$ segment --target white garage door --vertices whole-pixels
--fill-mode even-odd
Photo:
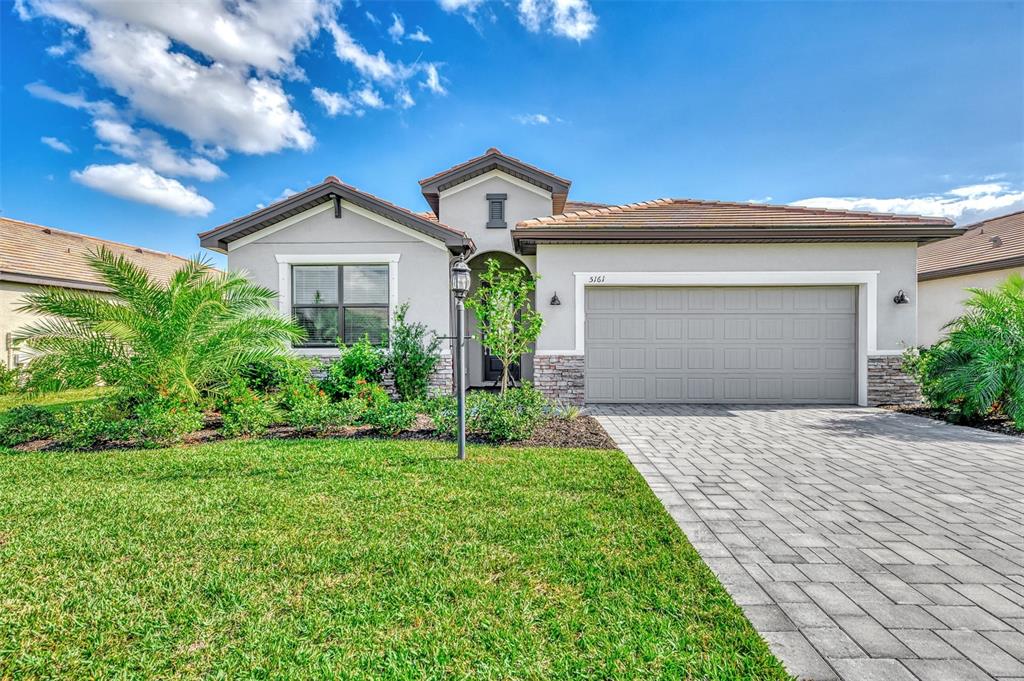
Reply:
[[[592,287],[585,290],[586,326],[585,337],[587,402],[806,403],[856,403],[856,292],[855,287]]]

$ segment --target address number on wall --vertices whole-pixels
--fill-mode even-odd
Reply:
[[[605,275],[591,275],[589,278],[588,283],[605,283]]]

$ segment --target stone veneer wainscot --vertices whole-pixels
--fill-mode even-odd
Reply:
[[[583,355],[538,355],[534,359],[534,387],[548,398],[567,404],[583,405],[584,400],[585,363]]]
[[[921,395],[919,387],[913,379],[902,370],[903,359],[901,355],[888,355],[886,356],[868,356],[868,406],[889,405],[916,405],[921,403]]]

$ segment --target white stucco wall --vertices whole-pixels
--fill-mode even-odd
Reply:
[[[877,351],[898,351],[916,344],[916,245],[912,243],[838,244],[734,244],[656,245],[633,244],[605,245],[574,244],[538,246],[537,269],[540,276],[537,292],[538,309],[544,316],[545,324],[537,344],[538,353],[556,353],[570,351],[575,347],[575,272],[720,272],[877,271]],[[912,301],[909,305],[895,305],[891,299],[902,288]],[[555,292],[559,295],[561,306],[552,306],[548,303]]]
[[[448,275],[449,253],[441,242],[429,237],[412,234],[410,230],[378,216],[368,217],[363,210],[343,201],[341,218],[335,218],[332,204],[308,210],[298,222],[277,231],[268,230],[253,242],[229,249],[227,258],[229,270],[245,270],[252,280],[277,291],[279,287],[279,264],[276,256],[301,255],[322,256],[325,264],[333,264],[330,256],[399,254],[397,281],[397,302],[410,302],[408,317],[409,322],[421,322],[440,335],[449,335],[449,282]],[[315,354],[329,354],[319,348]]]
[[[518,221],[550,215],[552,209],[551,194],[539,188],[496,171],[491,172],[439,193],[439,220],[443,223],[466,232],[475,242],[478,254],[489,251],[515,253],[510,234]],[[487,194],[506,194],[506,228],[487,228],[488,212]],[[521,258],[527,265],[531,265],[528,259]]]
[[[23,296],[34,289],[31,285],[9,282],[0,282],[0,346],[2,353],[0,360],[6,368],[13,366],[14,354],[25,354],[24,349],[17,352],[8,344],[8,334],[14,334],[26,325],[40,318],[36,315],[16,311],[23,303]]]
[[[1024,274],[1024,268],[1012,268],[918,282],[918,343],[922,345],[932,345],[946,335],[942,327],[963,312],[963,301],[969,297],[968,288],[991,288],[1005,281],[1010,274]]]

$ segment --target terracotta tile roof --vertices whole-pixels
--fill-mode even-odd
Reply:
[[[962,234],[954,238],[922,246],[918,251],[918,279],[926,280],[1012,267],[1024,267],[1024,210],[966,226]]]
[[[622,229],[652,229],[733,227],[756,228],[791,227],[829,227],[895,225],[916,225],[953,226],[952,221],[942,218],[810,208],[792,206],[685,199],[664,198],[639,203],[591,208],[548,217],[543,217],[519,222],[517,227],[526,230],[533,228]]]
[[[563,213],[570,213],[599,208],[604,208],[609,206],[609,204],[603,203],[583,201],[566,201],[564,208]]]
[[[491,147],[479,156],[475,157],[446,169],[419,181],[420,185],[428,184],[444,176],[458,171],[468,167],[490,156],[507,160],[518,164],[539,174],[550,176],[554,179],[571,186],[571,181],[527,163],[515,157],[505,154],[495,147]]]
[[[28,283],[50,283],[75,288],[106,290],[96,273],[86,264],[85,255],[103,245],[114,253],[125,256],[148,271],[155,277],[163,281],[188,261],[179,256],[7,218],[0,217],[0,280],[17,281]]]

